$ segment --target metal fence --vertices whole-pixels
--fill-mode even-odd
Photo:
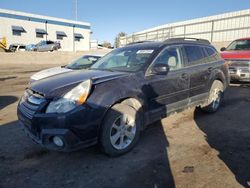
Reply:
[[[230,13],[222,15],[214,16],[213,15],[213,19],[209,18],[205,18],[201,21],[196,20],[192,20],[180,23],[166,25],[166,27],[162,27],[158,29],[152,29],[144,32],[140,32],[130,35],[124,37],[120,37],[120,46],[123,46],[129,43],[141,41],[163,41],[169,38],[180,37],[201,38],[209,40],[211,42],[222,42],[236,40],[234,39],[245,37],[250,37],[250,10],[245,10],[244,14],[240,12],[235,12],[239,15],[228,16]]]

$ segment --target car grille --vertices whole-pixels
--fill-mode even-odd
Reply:
[[[240,72],[241,73],[250,73],[250,60],[232,60],[229,68],[230,73],[236,73],[238,69]]]
[[[235,67],[248,67],[249,69],[250,65],[250,60],[232,60],[234,61],[230,61],[232,62],[230,66]]]
[[[250,73],[250,69],[248,68],[240,68],[240,72],[243,73]]]
[[[37,111],[41,105],[42,103],[46,101],[45,99],[42,95],[34,93],[34,92],[30,90],[26,90],[20,102],[19,107],[20,112],[26,117],[30,120],[31,120],[34,115]]]

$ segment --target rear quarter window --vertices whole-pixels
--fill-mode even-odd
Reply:
[[[216,50],[210,47],[204,47],[204,51],[206,52],[206,61],[208,62],[212,62],[220,60],[220,57]]]
[[[193,65],[201,64],[204,63],[205,54],[204,53],[202,47],[198,46],[186,45],[188,46],[184,46],[184,49],[186,53],[188,61],[188,66]]]

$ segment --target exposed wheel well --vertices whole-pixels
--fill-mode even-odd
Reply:
[[[212,82],[216,81],[218,81],[222,83],[224,88],[224,91],[226,87],[224,82],[223,79],[219,78],[217,78]],[[212,84],[213,84],[214,83],[212,83]]]
[[[127,105],[133,108],[138,112],[142,114],[141,117],[142,117],[142,121],[144,122],[143,113],[142,113],[143,111],[141,102],[138,99],[134,98],[124,98],[122,99],[117,101],[110,106],[106,111],[102,119],[102,124],[108,112],[111,108],[117,104],[120,104]],[[143,129],[143,126],[142,127]]]
[[[142,106],[141,101],[140,103],[137,99],[133,98],[128,98],[123,100],[119,103],[127,105],[132,107],[138,111],[142,109]]]

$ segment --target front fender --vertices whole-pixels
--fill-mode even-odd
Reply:
[[[103,120],[107,112],[112,106],[125,100],[129,98],[133,98],[139,101],[144,109],[145,106],[146,107],[145,101],[145,96],[142,92],[140,82],[136,81],[135,77],[131,76],[132,77],[127,77],[121,78],[107,82],[105,82],[95,85],[91,94],[87,101],[88,101],[88,104],[92,105],[101,109],[102,109],[101,118]],[[130,80],[132,79],[133,81]]]

